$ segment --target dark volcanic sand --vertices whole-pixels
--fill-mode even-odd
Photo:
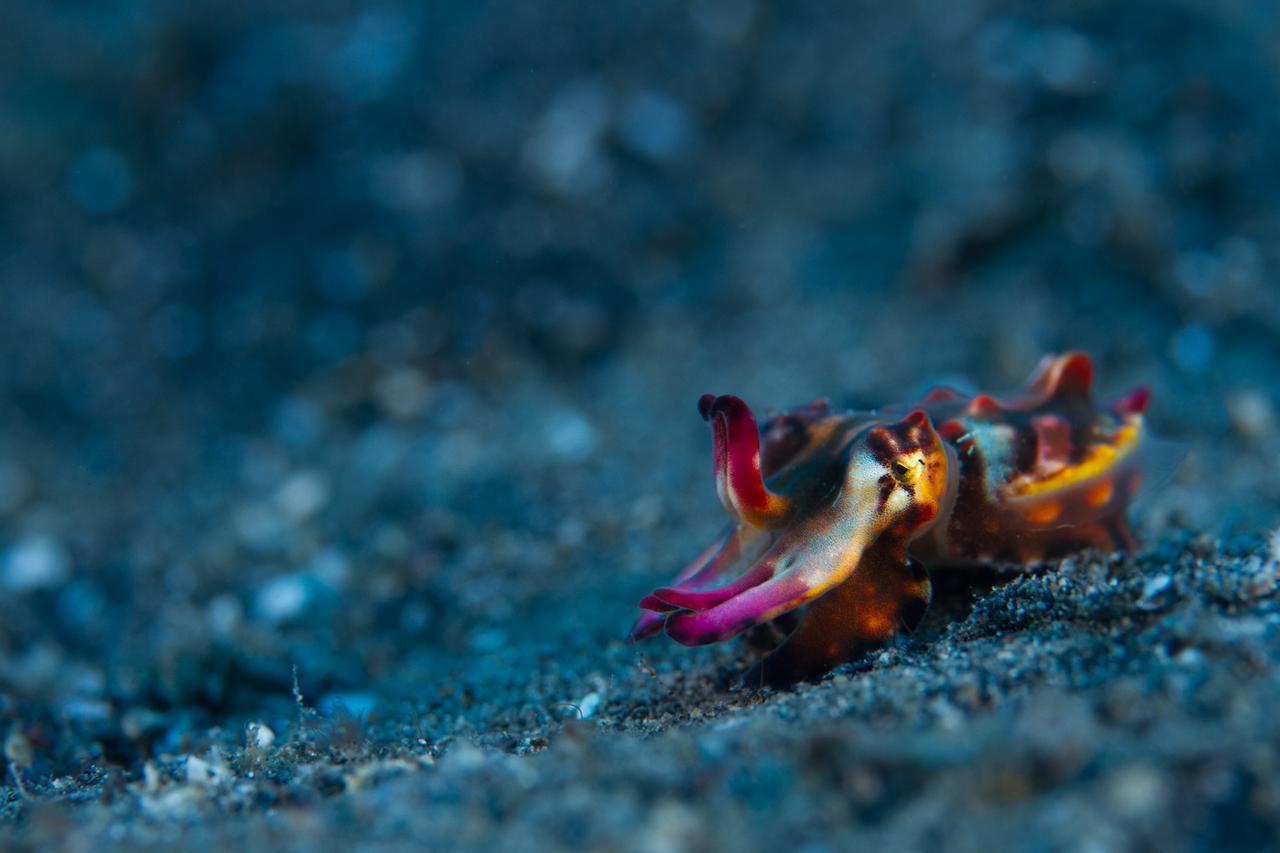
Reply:
[[[754,848],[1267,849],[1280,842],[1280,286],[1280,12],[1269,2],[847,4],[727,1],[364,7],[335,3],[125,3],[0,5],[0,739],[0,847],[191,847]],[[624,645],[636,600],[705,544],[723,520],[711,486],[710,439],[693,406],[700,392],[737,393],[764,410],[827,396],[847,405],[898,401],[939,380],[996,390],[1018,383],[1044,351],[1091,351],[1104,396],[1151,385],[1153,426],[1171,445],[1135,518],[1145,545],[1137,555],[1082,554],[1017,577],[949,576],[922,630],[882,653],[790,693],[734,689],[754,651],[742,641],[694,651],[664,640]]]

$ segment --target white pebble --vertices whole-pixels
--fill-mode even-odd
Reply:
[[[592,193],[607,181],[609,167],[601,149],[601,144],[612,106],[609,93],[601,83],[591,79],[569,82],[556,95],[530,134],[524,150],[525,159],[539,176],[553,189],[567,195],[580,196]]]
[[[1138,603],[1143,609],[1153,609],[1158,606],[1164,594],[1173,587],[1173,580],[1168,574],[1162,574],[1147,580],[1144,584],[1141,597]]]
[[[690,149],[693,143],[692,123],[684,106],[678,101],[662,92],[646,89],[632,94],[625,102],[619,124],[619,134],[626,145],[638,153],[653,160],[664,161],[677,160]]]
[[[210,783],[212,776],[209,763],[194,755],[188,755],[186,760],[185,767],[186,775],[188,783],[196,785],[206,785]]]
[[[596,446],[596,430],[582,414],[570,409],[562,409],[550,414],[544,426],[544,436],[551,451],[562,458],[569,459],[585,459],[591,455]]]
[[[206,619],[214,633],[219,636],[225,638],[232,636],[240,625],[244,614],[240,602],[233,595],[225,593],[214,597],[206,607]]]
[[[264,724],[254,722],[249,724],[248,731],[248,742],[255,749],[262,751],[270,749],[274,742],[276,736],[273,730]]]
[[[271,623],[279,623],[291,620],[301,614],[308,602],[310,596],[305,579],[298,575],[285,575],[271,580],[260,589],[255,598],[255,611],[262,618]]]
[[[1257,441],[1265,440],[1275,433],[1277,422],[1276,413],[1265,393],[1255,390],[1242,390],[1230,396],[1227,401],[1228,410],[1234,429],[1242,436]]]
[[[590,719],[600,707],[602,700],[600,693],[593,691],[580,699],[576,704],[582,719]]]
[[[321,474],[309,470],[292,475],[281,485],[276,495],[276,503],[284,513],[295,520],[303,519],[312,515],[324,506],[329,497],[329,487],[327,479]]]
[[[18,591],[29,591],[57,586],[69,576],[69,559],[63,546],[51,537],[36,535],[20,540],[6,554],[0,580],[5,588]]]
[[[430,387],[422,373],[412,367],[398,367],[379,377],[374,387],[374,395],[378,403],[386,413],[393,417],[403,419],[411,419],[420,415],[426,404],[430,393]]]
[[[215,785],[226,781],[230,776],[230,770],[217,746],[210,748],[207,760],[193,755],[188,755],[185,764],[186,775],[188,783],[195,785]]]

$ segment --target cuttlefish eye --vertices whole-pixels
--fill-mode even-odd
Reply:
[[[905,454],[893,460],[890,467],[892,475],[897,482],[903,485],[913,485],[918,481],[926,463],[923,451],[917,450],[911,453]]]

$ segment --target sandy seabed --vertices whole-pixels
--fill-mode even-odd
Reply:
[[[0,845],[10,849],[213,848],[755,849],[1273,849],[1280,840],[1280,417],[1280,174],[1276,167],[1279,17],[1268,2],[1006,3],[855,5],[698,0],[692,3],[379,5],[206,3],[4,4],[0,18],[0,316]],[[701,392],[737,393],[762,410],[827,396],[840,406],[900,402],[939,380],[988,391],[1016,386],[1046,351],[1092,353],[1102,397],[1152,387],[1151,428],[1167,441],[1134,519],[1144,545],[1132,555],[1080,554],[1014,575],[948,573],[921,631],[818,682],[780,693],[735,686],[756,653],[745,641],[700,649],[622,642],[639,598],[705,545],[723,520],[711,483],[710,439],[693,406]]]

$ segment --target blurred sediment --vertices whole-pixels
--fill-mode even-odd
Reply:
[[[1273,599],[1280,513],[1280,173],[1277,169],[1280,13],[1270,2],[846,4],[721,0],[603,3],[19,3],[0,6],[0,726],[5,739],[0,837],[35,847],[52,839],[159,845],[198,828],[215,840],[302,846],[313,840],[671,848],[797,840],[961,846],[1023,838],[1048,846],[1266,845],[1280,823],[1273,707],[1278,617]],[[1189,457],[1139,511],[1147,552],[1121,561],[1095,555],[939,606],[923,634],[866,666],[787,696],[753,696],[724,689],[748,651],[620,645],[639,595],[697,550],[720,522],[697,395],[735,392],[763,410],[826,396],[841,404],[901,401],[936,380],[994,389],[1017,384],[1045,351],[1089,350],[1104,394],[1151,385],[1154,426]]]

